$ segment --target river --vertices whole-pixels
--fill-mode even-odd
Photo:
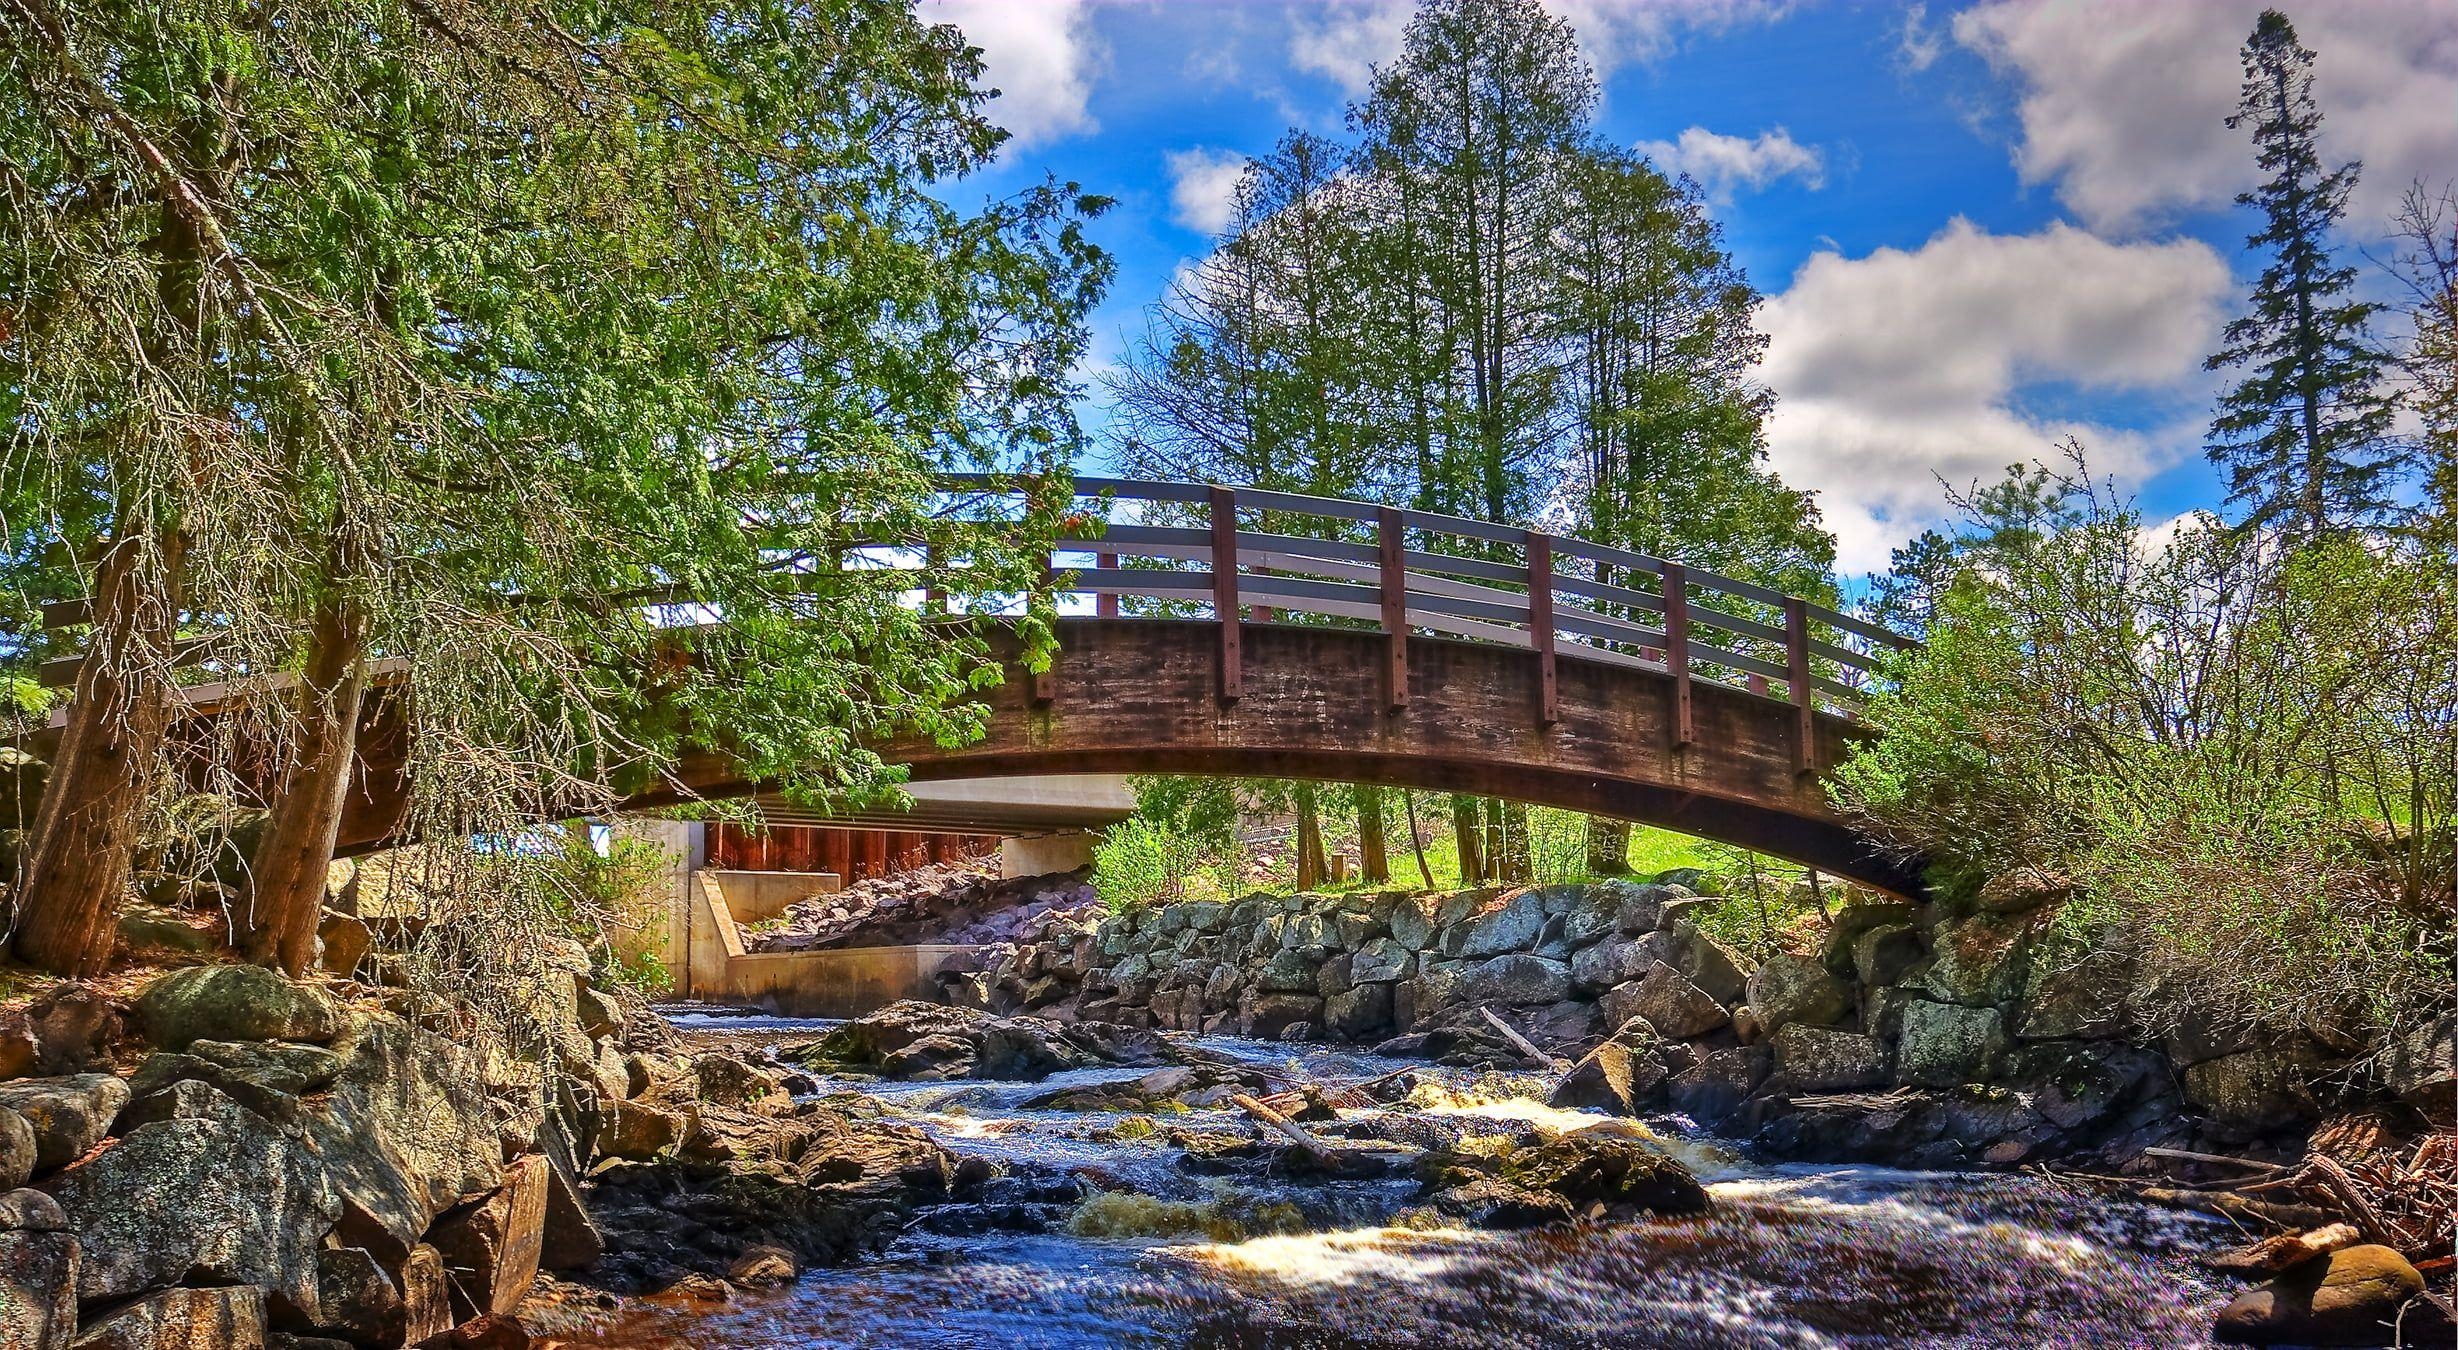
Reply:
[[[928,1129],[950,1149],[1091,1192],[1054,1232],[912,1232],[873,1261],[810,1273],[776,1294],[742,1294],[724,1305],[640,1302],[588,1344],[612,1347],[932,1347],[1440,1347],[2066,1347],[2202,1345],[2222,1293],[2199,1274],[2192,1259],[2235,1240],[2225,1227],[2176,1212],[2118,1203],[2032,1176],[1751,1163],[1713,1140],[1684,1137],[1677,1121],[1653,1124],[1666,1146],[1695,1170],[1717,1203],[1710,1216],[1497,1233],[1435,1227],[1410,1209],[1411,1187],[1398,1181],[1256,1185],[1188,1175],[1179,1151],[1111,1113],[1027,1109],[1023,1102],[1057,1088],[1134,1078],[1140,1070],[1079,1070],[1036,1083],[824,1084],[857,1090]],[[1448,1115],[1493,1131],[1574,1129],[1605,1118],[1550,1109],[1490,1075],[1430,1068],[1407,1113]],[[1199,1044],[1336,1088],[1410,1066],[1353,1052],[1206,1037]],[[764,1019],[726,1023],[725,1040],[805,1041],[830,1024]],[[1168,1125],[1237,1127],[1229,1114],[1191,1110]]]

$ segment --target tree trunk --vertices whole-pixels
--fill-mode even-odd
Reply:
[[[1505,856],[1505,830],[1503,818],[1503,804],[1499,798],[1485,798],[1481,800],[1483,812],[1482,879],[1486,881],[1502,881],[1507,864]]]
[[[1415,860],[1424,888],[1430,892],[1435,885],[1425,853],[1424,836],[1418,820],[1414,791],[1410,789],[1401,789],[1404,813],[1408,824],[1410,840]]]
[[[1500,803],[1502,827],[1501,862],[1498,879],[1510,884],[1525,884],[1531,880],[1533,872],[1531,823],[1529,807],[1523,802],[1509,801]]]
[[[1630,824],[1626,821],[1603,817],[1591,816],[1586,819],[1586,866],[1589,873],[1596,876],[1616,876],[1629,874]]]
[[[157,753],[172,721],[177,693],[164,674],[177,633],[179,549],[175,536],[160,542],[157,574],[146,569],[147,541],[124,537],[109,546],[96,575],[91,643],[79,669],[60,742],[27,850],[13,941],[16,957],[38,968],[76,978],[101,975],[111,955],[142,812],[154,784]]]
[[[1310,893],[1320,887],[1327,869],[1322,840],[1319,809],[1314,786],[1304,782],[1295,789],[1296,825],[1295,838],[1297,890]]]
[[[1383,812],[1385,792],[1378,786],[1359,784],[1352,787],[1354,807],[1358,819],[1361,879],[1370,884],[1389,883],[1388,851]]]
[[[1482,844],[1483,834],[1477,799],[1470,795],[1454,793],[1450,797],[1460,884],[1464,887],[1476,886],[1482,879],[1484,872]]]
[[[244,949],[249,959],[297,977],[314,961],[323,900],[339,824],[347,801],[364,689],[365,619],[355,605],[335,597],[319,604],[298,692],[298,726],[282,784],[256,856]]]

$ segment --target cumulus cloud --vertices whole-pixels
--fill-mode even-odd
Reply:
[[[1773,21],[1789,9],[1785,0],[1543,0],[1547,9],[1572,23],[1584,54],[1602,75],[1626,64],[1654,61],[1669,53],[1686,32],[1716,33]],[[1372,68],[1399,53],[1407,23],[1416,8],[1416,0],[1336,0],[1317,9],[1293,11],[1290,56],[1296,68],[1330,78],[1351,96],[1363,94],[1370,85]]]
[[[1098,129],[1088,107],[1090,84],[1099,58],[1090,24],[1090,0],[921,0],[920,13],[927,22],[955,24],[983,54],[986,82],[1001,92],[990,108],[991,117],[1013,134],[1014,146],[1039,145]]]
[[[2135,481],[2193,445],[2207,388],[2200,360],[2212,346],[2232,289],[2226,262],[2199,240],[2117,244],[2063,223],[2026,235],[1995,235],[1959,218],[1917,249],[1881,249],[1858,259],[1827,251],[1811,258],[1763,314],[1770,342],[1765,374],[1781,399],[1768,427],[1771,459],[1786,481],[1817,491],[1847,571],[1882,568],[1890,548],[1942,513],[1939,477],[1956,485],[1994,478],[2005,465],[2039,458],[2067,434],[2084,440],[2095,472]],[[2173,404],[2177,424],[2145,431],[2054,415],[2035,406],[2057,390],[2131,399],[2139,405]]]
[[[2247,132],[2225,127],[2243,80],[2238,50],[2266,0],[1989,0],[1955,16],[1953,36],[2017,86],[2020,136],[2013,157],[2026,183],[2053,183],[2060,200],[2087,223],[2102,231],[2135,229],[2179,210],[2222,205],[2259,178]],[[2294,13],[2303,45],[2316,50],[2316,93],[2324,112],[2325,154],[2365,160],[2366,170],[2353,207],[2362,234],[2383,218],[2414,176],[2445,177],[2458,165],[2458,10],[2442,0],[2337,0]]]
[[[1760,190],[1783,178],[1796,177],[1812,189],[1823,187],[1825,166],[1820,150],[1799,144],[1783,126],[1753,138],[1717,133],[1697,125],[1683,130],[1675,141],[1643,141],[1635,148],[1669,173],[1691,175],[1717,202],[1729,201],[1737,189]]]
[[[1166,152],[1163,158],[1172,183],[1171,198],[1174,219],[1185,228],[1206,235],[1217,235],[1227,227],[1234,213],[1236,192],[1248,161],[1246,156],[1232,151],[1197,148]]]
[[[1945,39],[1942,33],[1928,23],[1926,4],[1914,3],[1905,10],[1896,35],[1898,40],[1897,62],[1900,67],[1911,72],[1925,71],[1943,55]]]

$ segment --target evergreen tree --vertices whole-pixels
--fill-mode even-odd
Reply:
[[[2250,128],[2267,182],[2236,200],[2261,212],[2264,224],[2247,242],[2271,259],[2255,284],[2250,311],[2225,329],[2225,346],[2205,363],[2211,371],[2250,368],[2244,379],[2222,397],[2210,431],[2209,457],[2228,471],[2230,503],[2244,503],[2249,525],[2280,527],[2305,538],[2377,520],[2389,506],[2396,457],[2385,440],[2395,401],[2381,386],[2387,356],[2369,338],[2369,322],[2379,306],[2350,297],[2358,271],[2337,261],[2329,237],[2342,218],[2362,165],[2352,161],[2324,171],[2319,144],[2321,114],[2312,93],[2312,51],[2301,46],[2286,16],[2267,9],[2242,49],[2245,72],[2239,111],[2227,120],[2231,128]]]

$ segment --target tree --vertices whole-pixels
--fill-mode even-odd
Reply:
[[[378,666],[411,720],[411,829],[430,840],[504,831],[603,804],[650,781],[694,737],[792,790],[874,790],[894,776],[860,743],[891,727],[960,739],[979,720],[965,696],[993,673],[977,638],[904,607],[901,581],[842,564],[849,543],[939,532],[928,471],[946,465],[1048,469],[1064,463],[1073,435],[1065,375],[1108,267],[1076,227],[1099,203],[1055,184],[966,212],[930,186],[988,161],[1004,135],[983,115],[979,55],[896,0],[703,7],[637,2],[571,14],[395,1],[270,23],[243,9],[166,22],[144,6],[56,12],[41,0],[9,0],[0,70],[0,252],[21,264],[8,283],[5,377],[12,440],[0,500],[44,502],[43,529],[95,565],[91,639],[20,899],[18,953],[55,969],[92,970],[105,958],[149,759],[192,664],[224,675],[291,671],[286,693],[251,698],[223,744],[182,747],[271,808],[244,922],[251,955],[295,971],[306,964],[359,721]],[[958,594],[1023,591],[1054,511],[1040,509],[1007,539],[966,541],[967,570],[941,579]]]
[[[2250,367],[2246,377],[2222,397],[2210,431],[2209,457],[2228,471],[2230,501],[2244,503],[2251,525],[2281,524],[2308,538],[2377,520],[2388,511],[2396,455],[2385,441],[2395,401],[2380,385],[2389,358],[2371,339],[2368,326],[2379,305],[2351,297],[2357,270],[2337,262],[2329,236],[2342,219],[2362,165],[2355,161],[2324,171],[2319,146],[2321,115],[2312,93],[2312,59],[2283,14],[2266,9],[2242,50],[2246,79],[2230,128],[2250,127],[2267,182],[2236,200],[2261,212],[2264,225],[2247,240],[2270,257],[2251,294],[2251,311],[2226,327],[2223,347],[2205,363],[2213,371]]]
[[[2399,247],[2387,267],[2407,293],[2408,344],[2397,360],[2410,385],[2410,402],[2423,424],[2416,457],[2424,471],[2428,504],[2423,522],[2446,531],[2458,527],[2458,183],[2432,188],[2418,180],[2404,194],[2392,228]]]

